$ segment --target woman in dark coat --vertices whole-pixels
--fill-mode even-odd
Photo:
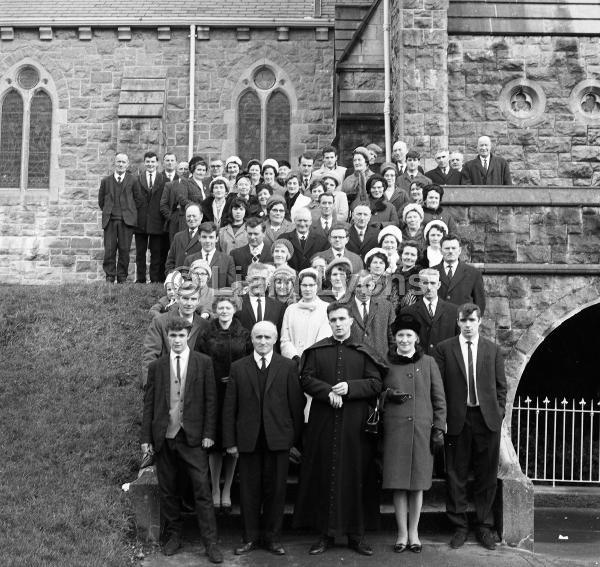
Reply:
[[[406,548],[418,554],[421,550],[418,529],[424,490],[431,488],[433,467],[433,452],[443,448],[443,436],[446,426],[446,405],[443,385],[438,367],[433,358],[423,353],[418,343],[419,339],[420,323],[411,314],[403,314],[391,325],[397,347],[388,354],[389,373],[384,379],[385,398],[384,407],[383,464],[383,488],[392,490],[398,532],[394,552],[403,552]]]
[[[209,462],[211,474],[213,504],[215,509],[227,513],[231,511],[231,497],[230,493],[237,459],[226,454],[224,484],[222,493],[220,489],[220,480],[224,457],[224,449],[221,444],[221,416],[226,387],[228,380],[231,363],[251,353],[253,349],[249,333],[234,315],[240,306],[236,297],[232,295],[220,295],[214,300],[213,309],[217,316],[206,329],[198,336],[195,349],[211,357],[213,364],[217,385],[218,407],[218,420],[217,437],[209,455]]]
[[[457,226],[455,221],[451,214],[444,209],[441,205],[444,193],[444,189],[442,186],[435,184],[431,184],[426,186],[423,190],[423,211],[424,215],[423,220],[423,224],[425,225],[433,220],[442,220],[446,225],[450,233],[456,233]]]
[[[399,225],[399,218],[396,208],[390,203],[385,195],[386,181],[382,176],[375,174],[367,180],[366,187],[369,198],[369,204],[372,215],[369,224],[380,229],[386,226],[391,225]]]

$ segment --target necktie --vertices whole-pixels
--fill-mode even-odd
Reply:
[[[487,158],[484,158],[483,161],[483,167],[486,172],[488,168],[488,162]]]
[[[366,302],[362,302],[362,314],[363,322],[367,323],[366,322],[368,316],[367,305],[367,303]]]
[[[261,299],[259,296],[257,299],[257,312],[256,321],[259,322],[263,320],[263,316]]]
[[[252,263],[257,263],[259,261],[259,257],[257,253],[251,252],[252,256]]]
[[[190,236],[190,240],[194,237],[195,231],[196,230],[190,230],[189,232]]]
[[[434,313],[432,308],[432,304],[430,302],[428,305],[428,311],[431,318],[435,317],[434,316]]]
[[[153,188],[153,178],[152,173],[149,173],[148,176],[148,187],[151,191]]]
[[[266,369],[266,359],[263,355],[263,357],[261,357],[261,371],[267,370]]]
[[[117,183],[120,184],[122,183],[123,177],[120,175],[118,175],[117,178]]]
[[[359,230],[358,233],[359,239],[362,243],[363,242],[364,236],[364,232],[363,230]]]
[[[205,257],[205,261],[208,262],[209,262],[209,253],[207,252],[204,253]]]
[[[176,356],[176,374],[177,382],[180,383],[181,383],[180,363],[180,356]]]
[[[468,404],[472,406],[476,405],[476,392],[474,376],[474,370],[472,349],[472,345],[471,341],[467,341],[468,353]]]
[[[448,265],[447,276],[449,280],[452,279],[453,275],[452,265]]]
[[[306,241],[306,237],[305,236],[303,236],[299,238],[301,239],[300,240],[301,247],[304,251]]]
[[[327,233],[329,229],[329,222],[330,221],[326,220],[324,222],[324,229]]]

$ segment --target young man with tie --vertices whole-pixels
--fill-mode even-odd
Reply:
[[[264,244],[265,226],[259,218],[252,217],[246,220],[246,230],[248,241],[247,245],[234,249],[230,252],[236,270],[236,274],[239,274],[242,280],[246,279],[248,268],[251,264],[272,262],[271,250]]]
[[[182,525],[180,496],[177,484],[178,475],[184,470],[190,477],[193,489],[197,519],[207,556],[212,563],[223,563],[223,556],[217,544],[217,529],[212,500],[207,451],[214,443],[217,424],[217,397],[213,366],[210,357],[191,350],[188,345],[189,323],[182,318],[172,317],[167,326],[167,336],[171,351],[150,364],[144,399],[141,440],[143,453],[155,452],[161,516],[164,521],[163,554],[172,556],[180,548]]]
[[[494,523],[492,509],[496,493],[501,431],[504,416],[507,390],[503,358],[497,344],[480,336],[481,309],[473,303],[465,303],[458,308],[458,324],[461,335],[440,342],[432,353],[440,369],[447,402],[447,432],[445,440],[445,451],[447,475],[447,514],[456,529],[449,544],[454,548],[459,548],[465,543],[468,533],[467,508],[467,482],[471,469],[474,476],[473,495],[476,517],[476,537],[486,549],[495,550],[495,536],[492,531]]]

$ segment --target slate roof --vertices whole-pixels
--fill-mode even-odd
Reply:
[[[315,13],[315,0],[225,0],[143,0],[0,0],[0,25],[9,26],[40,25],[93,25],[97,23],[107,25],[145,25],[181,25],[194,23],[202,25],[203,20],[211,21],[230,20],[242,26],[244,21],[261,20],[271,21],[314,19]]]

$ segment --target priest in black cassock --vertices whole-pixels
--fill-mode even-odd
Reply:
[[[373,405],[382,388],[382,379],[388,369],[375,351],[351,339],[352,318],[347,305],[335,302],[328,305],[327,312],[333,336],[319,341],[304,351],[300,368],[302,389],[313,398],[304,439],[304,447],[294,521],[295,527],[310,527],[318,530],[320,537],[308,552],[313,555],[322,553],[335,542],[333,538],[346,536],[350,548],[363,555],[372,555],[372,548],[363,540],[366,517],[375,518],[378,511],[377,485],[373,481],[374,453],[373,441],[364,430],[369,412],[369,404]]]

